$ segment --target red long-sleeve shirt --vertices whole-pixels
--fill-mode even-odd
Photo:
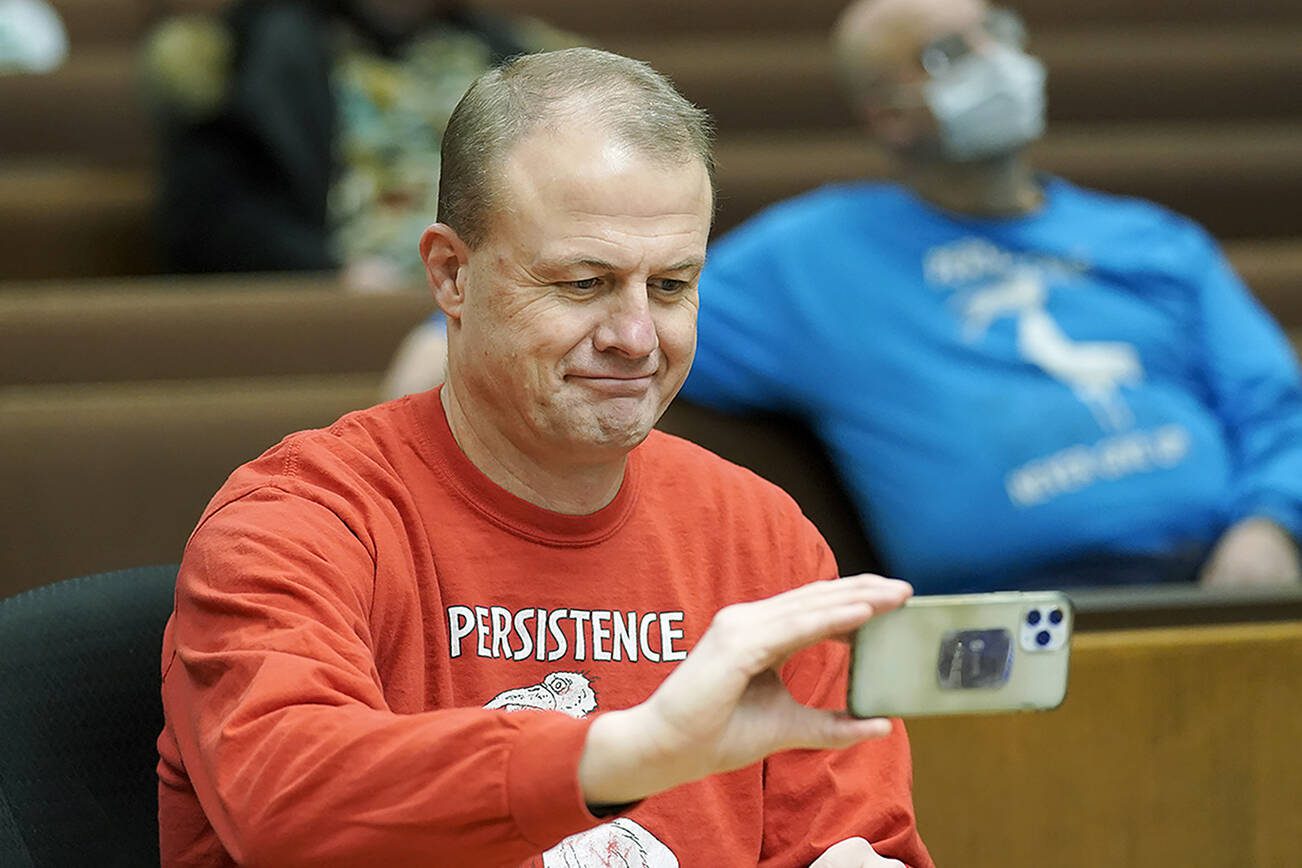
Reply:
[[[163,650],[164,730],[158,742],[163,865],[607,865],[620,858],[647,865],[806,865],[834,842],[858,834],[911,865],[931,865],[912,818],[909,748],[901,725],[890,738],[837,753],[793,751],[648,798],[611,823],[592,817],[582,800],[576,772],[591,714],[642,702],[693,646],[721,605],[763,597],[836,572],[829,549],[787,496],[751,474],[679,439],[656,432],[631,454],[622,490],[606,508],[587,516],[560,515],[531,505],[494,485],[468,461],[451,436],[436,392],[346,416],[328,429],[296,434],[234,473],[206,510],[186,550]],[[795,656],[782,673],[798,700],[838,708],[844,699],[845,648],[830,643]]]

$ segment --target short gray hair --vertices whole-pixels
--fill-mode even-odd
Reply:
[[[598,119],[603,126],[638,153],[674,164],[700,159],[714,180],[713,126],[707,113],[681,96],[668,79],[646,63],[592,48],[569,49],[519,56],[482,75],[471,86],[452,113],[443,137],[437,220],[450,226],[473,249],[487,238],[490,217],[497,202],[496,169],[508,151],[539,123],[583,114]]]

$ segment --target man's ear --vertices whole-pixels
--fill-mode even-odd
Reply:
[[[469,247],[449,225],[435,222],[425,229],[420,239],[420,252],[434,300],[449,320],[459,320],[464,298],[466,279],[470,255]]]

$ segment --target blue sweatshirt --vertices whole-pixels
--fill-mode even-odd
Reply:
[[[1150,203],[1100,194],[1046,178],[1044,205],[1033,214],[1012,218],[974,218],[941,211],[896,184],[833,185],[776,206],[714,243],[702,280],[698,354],[684,396],[729,411],[771,410],[803,416],[825,443],[858,506],[861,519],[891,570],[927,593],[1035,586],[1188,578],[1227,525],[1254,514],[1274,519],[1297,537],[1302,530],[1302,390],[1292,349],[1201,228]]]

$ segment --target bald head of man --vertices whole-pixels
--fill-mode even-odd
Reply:
[[[835,28],[833,40],[839,67],[855,108],[879,143],[901,158],[917,161],[947,161],[959,163],[1001,158],[1018,151],[1043,132],[1044,70],[1040,62],[1023,51],[1024,33],[1017,15],[979,0],[861,0],[846,8]]]
[[[982,0],[861,0],[850,5],[842,13],[835,27],[833,38],[839,64],[849,83],[860,88],[878,83],[888,84],[900,74],[901,67],[916,66],[919,73],[918,55],[922,47],[934,40],[951,34],[964,33],[980,27],[991,7]]]

